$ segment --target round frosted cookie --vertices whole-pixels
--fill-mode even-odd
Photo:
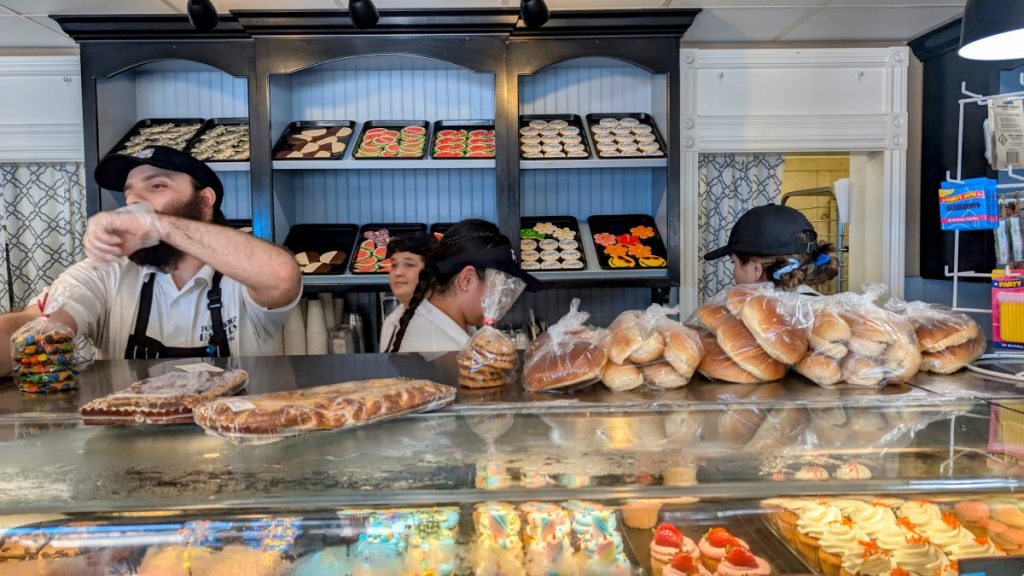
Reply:
[[[611,128],[617,127],[619,123],[618,119],[614,118],[603,118],[599,120],[599,125]]]
[[[544,120],[533,120],[529,122],[529,126],[538,129],[546,128],[548,126],[548,122]]]
[[[564,260],[577,260],[581,259],[582,255],[579,250],[573,249],[570,249],[561,251],[561,258]]]
[[[633,142],[624,142],[618,144],[619,150],[623,152],[630,151],[638,150],[638,145]]]
[[[604,157],[617,157],[622,155],[621,152],[616,149],[612,149],[614,150],[600,151],[600,155]]]
[[[604,142],[599,144],[598,142],[597,147],[599,151],[606,152],[616,150],[619,148],[615,143]]]
[[[575,135],[568,135],[561,138],[561,142],[567,144],[578,144],[582,142],[582,137]]]
[[[580,269],[584,268],[584,263],[580,260],[571,260],[562,262],[562,269]]]
[[[553,120],[548,123],[548,126],[554,128],[558,129],[562,129],[568,127],[569,123],[567,121],[558,119],[559,120]]]
[[[540,258],[540,253],[535,250],[526,250],[521,253],[521,258],[524,262],[535,261]]]
[[[590,127],[593,133],[598,135],[603,134],[611,134],[611,128],[604,126],[595,124]]]
[[[558,247],[563,250],[573,250],[578,249],[579,243],[575,240],[568,239],[558,242]]]
[[[538,247],[538,243],[532,239],[523,239],[520,246],[522,251],[534,250]]]
[[[533,152],[531,153],[526,153],[522,156],[527,159],[542,159],[545,155],[541,152]]]
[[[639,142],[644,143],[656,142],[656,136],[652,133],[639,133],[634,135],[635,139]]]
[[[574,126],[567,126],[559,129],[560,133],[564,136],[574,136],[580,134],[580,129]]]
[[[629,128],[621,127],[617,127],[612,129],[612,133],[616,135],[627,135],[632,134],[632,130]]]
[[[538,153],[543,151],[542,145],[537,144],[526,144],[521,147],[522,151],[527,154],[532,153]]]
[[[567,153],[567,157],[574,158],[585,158],[590,156],[585,150],[582,151],[571,151]]]
[[[559,151],[555,152],[545,152],[544,155],[545,158],[565,158],[566,156],[565,152]]]
[[[559,259],[560,253],[556,250],[546,250],[541,252],[540,256],[541,260],[547,261]]]
[[[520,138],[521,145],[536,144],[542,144],[542,139],[538,136],[524,136]]]
[[[651,142],[639,143],[639,149],[645,152],[647,151],[658,150],[661,148],[657,143]]]
[[[659,149],[644,151],[642,153],[643,156],[664,156],[664,153]]]
[[[556,260],[549,260],[541,263],[541,270],[557,270],[563,268],[563,264]]]
[[[542,147],[542,151],[546,153],[559,152],[563,151],[561,144],[546,144]]]
[[[536,261],[525,261],[521,263],[521,270],[541,270],[541,264]]]
[[[541,250],[553,250],[558,248],[559,244],[557,240],[551,239],[543,239],[539,244]]]
[[[637,134],[648,133],[652,133],[653,129],[650,125],[644,124],[640,124],[632,128],[632,132]]]
[[[616,137],[612,134],[599,134],[594,137],[595,142],[600,143],[611,143],[615,142]]]
[[[619,120],[619,126],[628,127],[634,127],[640,125],[640,120],[635,118],[623,118]]]
[[[565,144],[564,148],[566,152],[584,152],[586,149],[583,144]]]
[[[634,157],[641,156],[644,154],[638,150],[625,150],[620,152],[623,157]]]
[[[632,143],[637,141],[635,136],[631,134],[623,134],[619,135],[615,135],[615,141],[618,143]]]
[[[535,136],[539,134],[539,129],[535,127],[531,126],[527,126],[520,129],[519,133],[523,136]]]
[[[555,128],[548,127],[540,129],[540,136],[552,136],[559,137],[559,131]]]

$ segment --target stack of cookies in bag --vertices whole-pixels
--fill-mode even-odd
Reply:
[[[58,329],[44,332],[20,331],[12,338],[12,347],[15,379],[20,389],[25,392],[39,393],[59,392],[74,389],[77,385],[74,355],[75,348],[73,335],[68,331]]]

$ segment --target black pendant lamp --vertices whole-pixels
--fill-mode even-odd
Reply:
[[[525,25],[529,28],[534,29],[542,27],[550,18],[550,12],[544,0],[522,0],[521,5],[520,16]]]
[[[187,11],[190,22],[195,29],[201,31],[209,31],[215,28],[219,22],[219,17],[216,9],[211,0],[188,0]]]
[[[967,0],[962,21],[962,30],[959,54],[963,58],[975,60],[1004,60],[1024,58],[1024,0]]]
[[[354,26],[359,29],[366,29],[374,27],[379,22],[379,14],[372,0],[349,0],[348,6],[350,18]]]

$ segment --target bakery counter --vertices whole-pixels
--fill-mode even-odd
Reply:
[[[662,391],[612,392],[600,384],[572,393],[530,392],[517,385],[490,389],[460,389],[456,403],[445,411],[461,414],[612,412],[665,412],[696,409],[711,410],[723,406],[860,406],[866,408],[874,406],[913,408],[950,407],[949,400],[1008,399],[1024,397],[1024,392],[1011,384],[986,379],[967,371],[947,376],[920,374],[909,384],[891,385],[880,389],[846,386],[824,389],[791,372],[782,381],[761,385],[714,384],[698,374],[685,388]],[[402,376],[420,378],[455,386],[459,377],[454,353],[442,354],[380,354],[254,357],[210,360],[212,364],[224,368],[244,368],[251,378],[245,393],[252,394],[299,389],[345,381]],[[136,381],[170,372],[195,360],[108,360],[94,362],[80,372],[78,390],[59,394],[28,394],[19,392],[10,379],[0,379],[0,423],[79,420],[78,409],[87,402],[122,389]]]

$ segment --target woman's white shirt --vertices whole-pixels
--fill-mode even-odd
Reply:
[[[470,339],[470,335],[452,320],[449,316],[425,299],[424,299],[417,308],[408,325],[399,352],[444,352],[457,351],[463,349]],[[382,342],[384,332],[382,328]],[[397,319],[395,329],[397,331]]]
[[[394,334],[397,330],[401,317],[405,310],[405,304],[400,304],[397,308],[390,313],[383,321],[381,331],[378,351],[382,353],[387,352]]]

